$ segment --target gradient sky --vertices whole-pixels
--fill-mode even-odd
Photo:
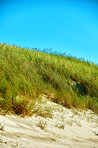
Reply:
[[[50,48],[54,51],[62,52],[66,52],[68,55],[70,54],[79,58],[83,58],[87,60],[89,60],[97,64],[98,64],[98,1],[96,0],[26,0],[0,0],[0,41],[1,43],[5,43],[22,47],[36,48],[41,49],[46,48],[50,49]]]

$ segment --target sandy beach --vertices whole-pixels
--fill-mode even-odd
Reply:
[[[34,115],[30,117],[26,117],[24,118],[14,115],[0,115],[0,148],[98,148],[98,116],[90,110],[86,111],[78,111],[74,109],[68,109],[54,103],[44,98],[44,99],[40,104],[40,105],[36,103],[37,107],[42,111],[43,109],[44,113],[47,109],[51,117],[47,117],[47,118],[39,116],[34,113]]]

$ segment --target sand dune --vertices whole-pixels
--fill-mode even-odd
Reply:
[[[0,115],[0,148],[98,148],[98,116],[91,111],[90,110],[81,112],[76,110],[70,109],[70,110],[65,108],[50,101],[46,101],[44,97],[44,101],[42,101],[40,105],[36,103],[36,106],[40,108],[41,110],[46,111],[50,109],[50,115],[52,115],[52,118],[47,117],[47,118],[42,117],[35,114],[31,117],[27,117],[23,118],[15,115],[6,115],[4,116]]]

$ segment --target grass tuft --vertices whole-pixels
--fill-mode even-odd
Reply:
[[[98,66],[93,63],[86,61],[83,59],[77,59],[76,57],[68,56],[50,51],[44,50],[42,53],[42,51],[26,49],[14,46],[12,46],[5,44],[0,44],[0,111],[3,112],[3,111],[7,113],[10,112],[17,114],[22,114],[23,116],[32,114],[32,108],[34,107],[34,103],[36,99],[37,98],[41,95],[46,94],[51,100],[64,106],[70,108],[77,108],[86,109],[84,108],[90,109],[95,112],[98,113]],[[21,96],[18,99],[17,96]],[[44,117],[44,112],[43,115]]]

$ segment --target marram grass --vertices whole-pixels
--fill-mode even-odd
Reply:
[[[39,98],[40,95],[46,94],[51,100],[64,106],[69,108],[86,109],[90,109],[97,113],[98,113],[98,66],[93,63],[87,62],[83,60],[80,60],[71,56],[70,57],[61,55],[62,54],[56,54],[44,52],[36,50],[32,50],[21,48],[15,46],[11,46],[6,44],[0,44],[0,113],[9,113],[22,114],[23,116],[32,114],[32,110],[35,105],[36,98]],[[17,99],[18,97],[22,99],[18,100]]]

